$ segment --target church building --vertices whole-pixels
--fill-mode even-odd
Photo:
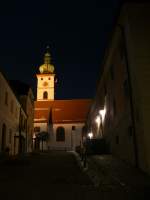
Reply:
[[[33,149],[42,150],[75,150],[75,148],[81,144],[82,140],[82,135],[84,128],[85,121],[91,104],[91,99],[87,99],[57,100],[55,98],[55,70],[54,66],[51,62],[51,54],[47,51],[44,56],[44,64],[39,67],[39,73],[35,76],[37,76],[37,100],[35,101],[34,120],[34,128],[33,145]]]

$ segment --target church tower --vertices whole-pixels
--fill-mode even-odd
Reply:
[[[51,55],[48,50],[48,48],[47,47],[47,51],[44,56],[44,64],[39,67],[40,74],[37,74],[37,101],[47,101],[54,100],[54,80],[55,76],[54,71],[54,67],[51,63]]]

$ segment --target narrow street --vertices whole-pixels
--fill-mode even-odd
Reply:
[[[114,177],[113,173],[111,169],[105,171],[102,166],[96,169],[96,165],[92,167],[94,171],[99,170],[97,174],[102,182],[98,187],[95,187],[94,184],[89,177],[87,170],[83,171],[79,166],[79,162],[75,156],[76,155],[71,152],[53,151],[48,153],[34,154],[27,157],[18,161],[5,162],[1,162],[0,167],[0,199],[4,199],[27,200],[33,199],[37,200],[50,199],[57,200],[57,199],[84,200],[91,199],[95,200],[100,199],[105,200],[113,199],[117,200],[118,199],[126,200],[131,199],[143,199],[146,194],[145,189],[141,192],[129,190],[117,180]],[[127,176],[128,176],[128,171],[121,172]],[[94,164],[94,160],[91,160],[92,164],[88,163],[90,165]],[[108,167],[105,160],[104,164]]]
[[[27,159],[21,162],[16,163],[2,164],[0,166],[0,199],[13,199],[17,200],[24,199],[37,199],[35,200],[42,199],[86,199],[95,198],[99,196],[97,190],[92,183],[86,174],[81,171],[77,163],[73,154],[64,152],[49,152],[51,153],[36,154],[31,156]]]

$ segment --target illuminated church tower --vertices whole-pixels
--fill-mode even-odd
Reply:
[[[40,74],[37,74],[37,101],[47,101],[54,100],[54,80],[55,76],[54,71],[54,67],[51,63],[51,56],[47,47],[47,51],[44,56],[44,64],[39,67]]]

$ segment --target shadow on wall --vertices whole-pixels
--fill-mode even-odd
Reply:
[[[110,149],[108,144],[106,143],[105,139],[87,139],[85,143],[87,155],[100,154],[108,154],[110,153]]]

